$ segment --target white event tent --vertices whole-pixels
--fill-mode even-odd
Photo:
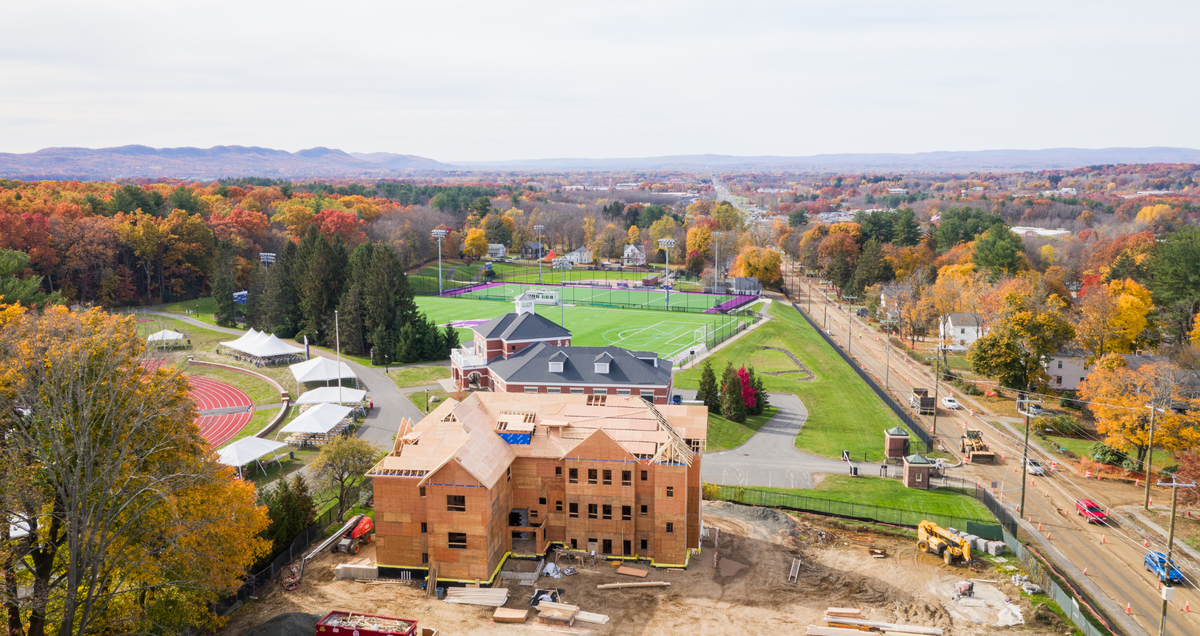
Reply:
[[[365,399],[366,390],[337,387],[321,387],[304,393],[294,403],[298,405],[328,403],[340,404],[351,403],[360,403]]]
[[[173,346],[182,345],[186,339],[185,334],[171,330],[162,330],[148,336],[147,340],[148,344],[156,344],[160,346]]]
[[[353,408],[327,403],[322,403],[309,409],[297,417],[281,430],[282,432],[308,434],[326,434],[338,426],[351,412]]]
[[[247,334],[234,341],[222,342],[221,345],[240,353],[259,362],[270,362],[286,356],[297,357],[304,354],[304,350],[287,344],[272,334],[256,331],[252,328]]]
[[[245,465],[256,461],[263,456],[285,446],[285,443],[254,437],[247,437],[233,443],[218,451],[218,460],[221,464],[240,468]]]
[[[336,362],[327,358],[317,356],[307,361],[291,365],[289,368],[298,383],[330,381],[345,378],[354,378],[356,386],[358,378],[345,362]]]

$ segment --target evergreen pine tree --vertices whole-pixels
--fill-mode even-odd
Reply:
[[[914,211],[910,208],[904,208],[896,212],[893,218],[892,241],[894,245],[904,247],[916,245],[920,239],[920,234],[919,227],[915,219]]]
[[[380,325],[372,335],[372,345],[371,350],[372,364],[377,366],[386,365],[396,362],[395,353],[395,341],[392,337],[391,332]]]
[[[704,403],[710,413],[719,413],[720,409],[720,396],[716,381],[715,374],[712,368],[711,360],[706,360],[702,373],[697,394],[696,399]]]
[[[340,345],[343,352],[353,355],[361,355],[366,353],[362,317],[362,300],[359,286],[355,282],[343,295],[339,304],[338,317],[340,340]]]
[[[825,276],[840,290],[846,290],[852,281],[854,272],[847,256],[843,253],[839,251],[833,258],[829,265],[825,268]]]
[[[420,349],[417,339],[418,334],[414,333],[414,320],[408,323],[403,325],[399,330],[396,341],[394,361],[399,364],[407,364],[419,361]]]
[[[459,339],[459,335],[456,329],[447,324],[444,330],[443,339],[444,355],[441,359],[448,359],[452,350],[459,348],[461,344]]]
[[[754,383],[758,412],[757,414],[762,414],[769,405],[769,396],[764,386],[762,376],[755,376]]]
[[[261,330],[266,329],[267,300],[266,296],[267,288],[266,267],[260,263],[254,266],[245,307],[246,322],[247,326]]]
[[[727,368],[727,372],[723,378],[721,394],[721,414],[724,418],[737,423],[744,423],[747,416],[747,409],[742,394],[742,383],[741,379],[730,364]]]
[[[299,306],[294,280],[298,249],[295,243],[288,241],[282,251],[278,253],[276,263],[267,270],[267,280],[265,329],[283,338],[291,338],[298,332],[300,323]]]
[[[213,295],[216,305],[215,319],[218,325],[226,327],[234,327],[236,320],[236,308],[233,298],[233,245],[226,241],[220,241],[217,245],[216,254],[213,260],[212,287]]]
[[[881,243],[872,237],[865,245],[858,261],[854,276],[847,295],[861,296],[863,290],[872,285],[891,280],[894,276],[893,269],[884,257]]]

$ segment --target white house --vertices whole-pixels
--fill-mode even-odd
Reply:
[[[952,313],[943,317],[939,324],[939,336],[943,346],[952,351],[965,351],[977,340],[987,332],[980,315],[972,313]]]
[[[580,247],[562,256],[563,259],[575,265],[590,264],[593,260],[591,251],[585,247]]]
[[[507,256],[507,248],[502,244],[490,244],[489,242],[487,256],[490,258],[503,258]]]
[[[1081,382],[1087,377],[1090,368],[1086,363],[1087,353],[1078,349],[1064,349],[1048,357],[1045,369],[1049,379],[1049,386],[1056,390],[1076,390]]]
[[[646,264],[646,255],[637,245],[625,245],[622,262],[624,266],[641,266]]]

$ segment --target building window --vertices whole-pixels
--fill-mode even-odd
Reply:
[[[562,467],[560,466],[556,466],[555,469],[555,477],[557,478],[561,478],[562,476]]]
[[[452,533],[448,533],[448,547],[451,549],[456,549],[463,550],[467,549],[467,537],[466,533]]]
[[[569,503],[569,518],[579,518],[578,504],[576,503]]]
[[[506,481],[511,482],[511,466],[506,469]]]
[[[673,523],[671,522],[667,522],[666,525],[666,533],[673,533]]]
[[[427,523],[422,521],[421,526],[421,533],[423,534],[427,533]]]
[[[652,389],[641,389],[639,394],[643,397],[652,397],[655,395],[655,391]]]
[[[617,389],[617,395],[631,395],[631,390],[629,389]]]
[[[648,548],[648,540],[646,539],[641,539],[640,542],[640,550],[647,550]]]
[[[640,515],[643,516],[647,516],[648,514],[648,505],[644,504],[640,506]]]
[[[1058,360],[1057,363],[1057,368],[1060,369],[1062,368],[1062,360]]]
[[[610,391],[606,388],[594,388],[592,391],[593,394],[598,395],[607,395]]]
[[[539,500],[539,505],[546,505],[548,500],[544,497],[540,497]]]
[[[632,471],[622,471],[622,486],[632,486]]]
[[[569,390],[573,394],[583,394],[584,392],[584,388],[580,387],[573,387]]]
[[[574,484],[578,484],[578,469],[574,468],[570,468],[568,473],[569,479],[569,483]]]
[[[538,393],[538,387],[537,387],[528,386],[524,387],[524,392],[527,393]]]
[[[1059,385],[1063,384],[1062,383],[1062,376],[1055,376],[1055,383]]]
[[[575,550],[579,549],[577,547],[577,539],[573,538],[571,540],[570,538],[571,549]]]
[[[560,514],[563,510],[563,502],[561,501],[556,501],[556,512],[560,512]]]
[[[531,509],[530,512],[530,518],[533,519],[537,519],[538,517],[538,510],[536,509]]]
[[[422,553],[422,564],[428,564],[429,562],[428,553]]]
[[[673,497],[673,487],[668,486],[667,488],[666,486],[666,497],[671,498]]]
[[[648,477],[648,472],[642,469],[641,474],[641,481],[647,481]]]
[[[602,518],[605,520],[612,520],[612,506],[607,504],[602,506]]]
[[[602,542],[602,554],[612,554],[612,539],[604,539]]]
[[[447,495],[447,510],[454,512],[466,512],[465,496],[457,495]]]
[[[555,394],[560,394],[561,392],[561,388],[559,387],[550,387],[547,389],[548,393]]]
[[[622,506],[622,521],[631,521],[632,517],[632,506]]]
[[[588,519],[598,519],[598,504],[588,504]]]
[[[598,485],[598,469],[588,469],[588,485]]]
[[[923,477],[922,473],[918,472],[916,473],[915,474],[915,481],[920,482],[922,481],[922,477]]]
[[[603,470],[603,485],[612,485],[612,470]]]
[[[426,495],[426,487],[422,486],[419,489],[419,496],[421,497],[425,497]]]

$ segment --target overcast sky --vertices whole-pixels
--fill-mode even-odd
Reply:
[[[399,1],[42,1],[6,3],[0,49],[0,152],[28,152],[47,147],[256,145],[291,150],[322,146],[362,152],[387,151],[450,161],[580,157],[628,157],[707,153],[758,155],[1066,147],[1157,146],[1200,147],[1197,29],[1200,2],[1029,0],[979,2],[919,0],[740,1]]]

